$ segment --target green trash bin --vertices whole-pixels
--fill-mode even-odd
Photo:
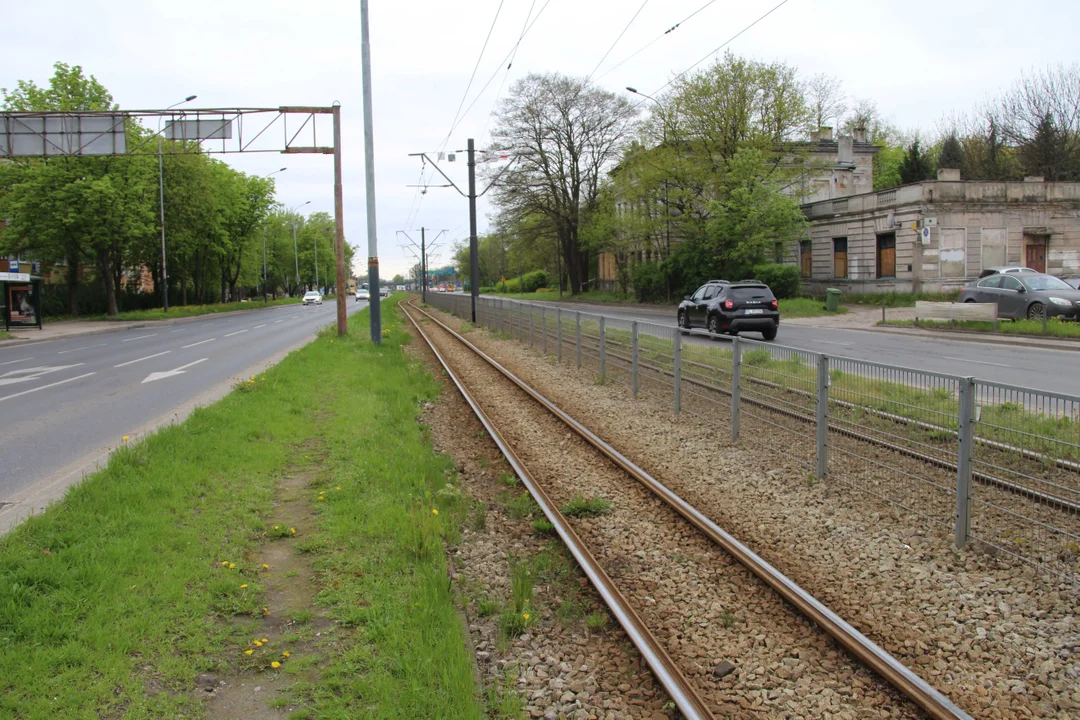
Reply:
[[[840,289],[832,288],[828,288],[826,291],[826,295],[825,310],[829,312],[836,312],[839,308],[839,300],[841,293]]]

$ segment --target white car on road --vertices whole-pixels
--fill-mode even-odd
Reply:
[[[370,294],[368,288],[360,288],[356,290],[355,298],[357,302],[370,300]]]
[[[310,304],[321,305],[323,301],[322,295],[317,291],[312,290],[305,293],[302,300],[302,305],[306,306]]]

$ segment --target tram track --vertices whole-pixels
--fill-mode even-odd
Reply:
[[[713,717],[708,699],[725,695],[707,681],[703,692],[693,691],[702,681],[702,674],[694,671],[695,681],[690,682],[647,625],[650,609],[634,610],[642,605],[640,596],[622,592],[595,557],[618,555],[609,548],[592,553],[584,543],[603,539],[594,524],[578,523],[578,531],[559,511],[555,497],[566,492],[554,479],[547,491],[535,477],[547,478],[530,466],[545,464],[545,452],[532,452],[521,432],[520,421],[492,412],[478,396],[490,395],[498,377],[517,398],[513,407],[531,406],[535,424],[550,427],[552,422],[570,430],[592,454],[591,467],[607,466],[607,470],[585,470],[582,475],[605,476],[650,497],[650,502],[627,497],[616,504],[638,507],[653,520],[642,520],[641,525],[677,537],[682,531],[669,527],[684,520],[695,527],[697,540],[727,553],[805,618],[795,635],[815,634],[814,625],[828,633],[865,669],[871,670],[932,718],[969,718],[944,696],[749,549],[617,451],[435,317],[412,305],[405,311],[540,506],[591,581],[595,585],[685,717]],[[713,560],[693,569],[699,576],[721,576]],[[913,708],[896,710],[896,717],[919,716]],[[786,621],[754,617],[764,623]],[[621,573],[614,572],[620,584],[626,582]],[[681,666],[695,666],[684,657]],[[653,507],[663,501],[663,512]],[[725,578],[717,584],[733,582]]]

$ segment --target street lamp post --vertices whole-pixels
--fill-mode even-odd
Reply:
[[[295,219],[293,219],[292,226],[294,245],[294,257],[297,288],[300,284],[300,279],[298,263],[298,259],[297,238],[296,233],[297,225]],[[299,208],[309,204],[312,201],[307,201],[300,204],[290,210],[290,214],[296,212]]]
[[[265,239],[265,225],[264,225],[261,233],[263,261],[263,276],[262,291],[264,303],[267,303],[267,259]],[[275,174],[287,170],[286,166],[265,175],[264,178],[268,178]]]
[[[168,297],[165,230],[163,184],[163,169],[162,150],[161,121],[163,116],[159,116],[158,133],[159,184],[159,202],[161,237],[161,273],[162,291],[163,311],[168,312]],[[182,101],[169,106],[166,111],[188,102],[196,99],[197,95],[190,95]]]

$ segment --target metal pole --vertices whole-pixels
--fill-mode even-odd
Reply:
[[[313,238],[315,272],[316,290],[321,293],[321,289],[318,276],[317,249],[317,232],[314,239]]]
[[[426,263],[426,247],[425,228],[421,226],[421,274],[422,278],[421,282],[422,294],[422,302],[426,303],[426,289],[427,284],[426,279],[427,270]]]
[[[292,227],[294,243],[294,256],[296,276],[296,281],[297,289],[299,289],[300,283],[300,279],[298,261],[298,253],[296,229],[296,223],[293,221]]]
[[[557,362],[562,363],[562,323],[561,308],[557,308]]]
[[[599,319],[599,364],[600,376],[602,380],[606,377],[606,345],[605,316],[601,315]]]
[[[816,430],[816,480],[821,481],[826,479],[828,464],[828,403],[830,378],[828,356],[820,355],[818,360],[817,385]]]
[[[635,399],[638,397],[638,378],[639,356],[638,331],[638,323],[634,320],[631,324],[632,338],[632,394]]]
[[[732,351],[731,410],[731,440],[734,444],[738,439],[740,430],[741,375],[741,344],[737,335],[733,338]]]
[[[956,514],[955,533],[955,545],[959,550],[966,545],[970,531],[970,511],[972,468],[972,454],[974,435],[974,407],[975,385],[974,377],[962,378],[959,384],[959,434],[957,472]]]
[[[674,334],[673,353],[673,373],[674,395],[674,411],[676,415],[680,413],[681,409],[681,334],[677,332]]]
[[[262,290],[264,305],[267,301],[267,264],[265,238],[265,227],[263,227],[261,231],[263,262],[263,286]]]
[[[533,345],[534,330],[533,329],[534,322],[533,317],[533,307],[530,303],[529,308],[529,346],[532,347]]]
[[[575,310],[575,338],[576,360],[576,366],[579,370],[581,367],[581,331],[580,312]]]
[[[370,328],[371,339],[374,344],[381,344],[381,327],[380,298],[378,294],[379,271],[375,198],[374,151],[370,47],[369,39],[368,0],[361,0],[362,63],[363,77],[365,164],[368,248]]]
[[[542,352],[546,357],[547,349],[546,319],[546,308],[541,305],[541,320],[542,342]]]
[[[158,144],[159,176],[159,205],[161,237],[161,271],[162,293],[163,311],[168,312],[168,291],[166,257],[165,223],[164,208],[163,182],[162,140],[159,129]]]
[[[476,323],[476,305],[478,296],[479,284],[478,249],[476,206],[475,161],[475,153],[474,140],[470,138],[467,145],[468,163],[470,240],[470,274],[471,280],[470,287],[472,322]]]
[[[348,333],[347,320],[345,253],[343,211],[343,193],[341,135],[341,106],[334,104],[333,109],[334,162],[335,183],[334,188],[335,220],[335,250],[336,270],[335,285],[337,313],[337,329],[339,337]]]

